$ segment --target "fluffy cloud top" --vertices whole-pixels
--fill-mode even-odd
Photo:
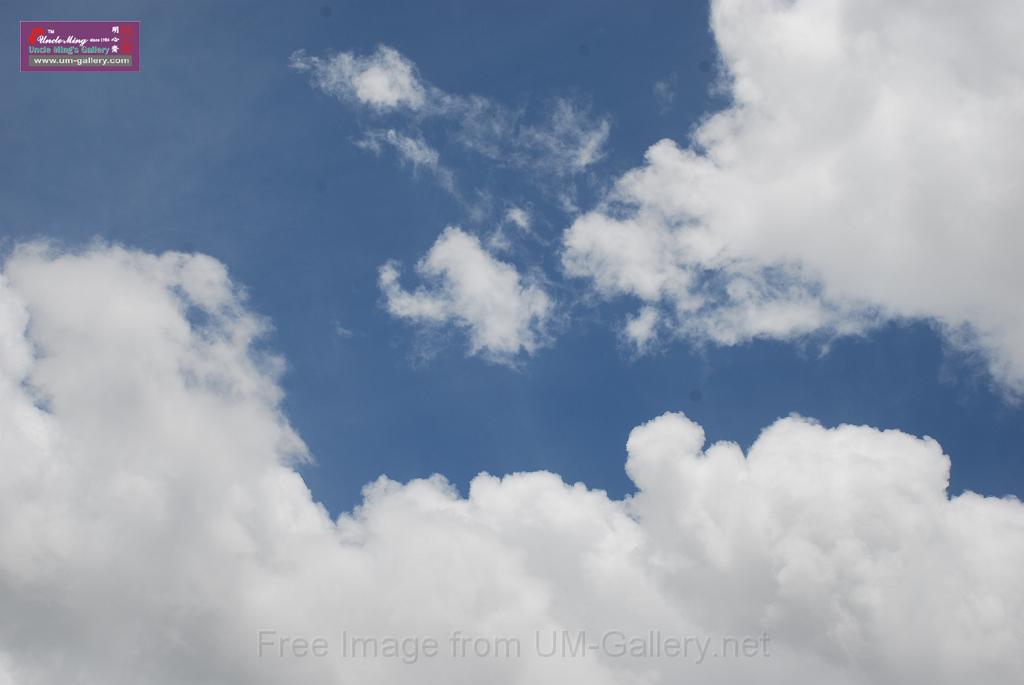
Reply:
[[[789,338],[819,331],[829,334],[855,332],[886,318],[921,317],[933,319],[956,340],[987,351],[995,377],[1013,391],[1024,391],[1024,316],[1016,295],[1024,290],[1024,233],[1020,225],[1024,202],[1016,182],[1024,173],[1024,144],[1017,132],[1024,117],[1024,57],[1012,28],[1024,22],[1024,4],[1007,0],[979,4],[845,0],[777,2],[770,0],[713,0],[712,24],[733,105],[703,121],[686,148],[665,139],[648,150],[646,165],[623,176],[604,205],[577,220],[564,236],[564,265],[569,274],[587,278],[602,295],[630,295],[658,314],[660,327],[677,335],[729,344],[757,337]]]
[[[340,682],[381,683],[467,682],[518,683],[893,683],[1017,683],[1024,666],[1024,588],[1018,580],[1024,557],[1024,508],[1018,500],[946,495],[949,461],[935,441],[866,427],[825,428],[803,418],[782,419],[764,431],[746,456],[731,442],[705,447],[701,428],[680,414],[666,414],[631,432],[626,466],[638,493],[622,501],[546,472],[477,477],[463,497],[439,476],[402,485],[383,478],[367,487],[362,507],[333,521],[291,466],[306,452],[280,410],[279,361],[253,351],[263,323],[250,313],[221,265],[207,257],[171,253],[159,257],[115,248],[70,255],[32,246],[19,249],[6,261],[0,295],[0,682],[113,684]],[[597,650],[577,658],[540,657],[534,645],[537,631],[585,631],[596,641],[604,634],[704,636],[719,650],[721,636],[770,636],[766,657],[628,657]],[[342,656],[341,633],[366,637],[437,637],[441,653],[409,665],[398,658]],[[448,636],[457,631],[470,636],[520,638],[520,657],[451,657]],[[327,656],[280,656],[280,637],[328,640]],[[260,630],[276,631],[262,657],[256,655]],[[466,240],[453,230],[445,235],[457,247]]]
[[[388,311],[394,316],[422,324],[436,325],[450,322],[468,331],[471,354],[483,354],[497,361],[509,361],[521,353],[531,354],[546,341],[546,327],[552,314],[552,302],[541,286],[525,282],[514,267],[491,256],[481,245],[478,239],[456,227],[447,227],[416,267],[417,272],[433,284],[410,292],[400,287],[398,264],[390,262],[381,267],[379,275],[380,286],[386,298]]]

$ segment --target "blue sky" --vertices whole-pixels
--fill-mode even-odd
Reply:
[[[184,5],[82,2],[76,15],[142,19],[142,71],[138,74],[24,74],[2,69],[0,219],[5,247],[40,236],[80,247],[97,238],[151,251],[199,251],[221,260],[248,292],[250,306],[275,325],[264,345],[287,358],[285,410],[317,461],[301,470],[316,497],[336,514],[358,503],[360,487],[383,473],[401,481],[441,471],[462,488],[475,474],[547,469],[619,496],[633,488],[621,469],[628,430],[663,411],[682,410],[705,427],[710,439],[736,439],[746,446],[774,419],[795,412],[824,422],[866,424],[935,437],[954,460],[951,490],[997,495],[1024,493],[1024,411],[990,381],[983,361],[948,344],[928,320],[888,322],[864,335],[833,340],[757,341],[728,346],[671,341],[646,356],[630,352],[615,328],[633,307],[629,301],[589,298],[581,281],[560,276],[558,242],[575,218],[553,200],[548,179],[438,144],[465,197],[486,193],[486,207],[476,216],[425,173],[412,173],[388,153],[377,156],[353,144],[377,124],[372,115],[311,88],[308,77],[287,67],[291,52],[368,54],[383,43],[416,64],[422,78],[451,95],[480,95],[522,114],[525,122],[542,120],[555,98],[569,98],[611,123],[604,156],[575,181],[579,208],[590,210],[619,175],[642,164],[646,148],[664,137],[683,142],[703,116],[726,105],[728,96],[713,89],[716,50],[703,3],[468,3],[301,2],[262,6],[237,1]],[[405,265],[404,279],[447,224],[485,237],[511,205],[531,207],[536,240],[521,241],[505,260],[546,274],[567,318],[550,345],[508,367],[469,355],[458,330],[427,338],[388,314],[377,284],[377,269],[390,258]],[[62,3],[6,3],[3,21],[66,16]],[[671,103],[655,96],[656,82],[671,84]]]

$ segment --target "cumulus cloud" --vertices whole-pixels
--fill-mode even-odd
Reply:
[[[111,247],[64,255],[39,246],[19,249],[5,262],[0,307],[0,682],[114,684],[345,682],[641,683],[715,682],[818,683],[1016,683],[1024,666],[1024,589],[1018,579],[1024,556],[1024,508],[1018,500],[946,495],[949,461],[932,439],[856,426],[824,427],[794,416],[767,428],[745,455],[732,442],[706,446],[702,429],[681,414],[664,414],[630,433],[625,466],[638,491],[622,501],[544,472],[476,477],[464,497],[440,476],[401,484],[382,478],[366,487],[362,506],[333,520],[313,498],[294,466],[307,452],[281,412],[280,361],[253,349],[265,323],[250,313],[220,263],[206,257],[172,253],[156,256]],[[349,636],[438,639],[439,653],[415,659],[342,656],[342,631]],[[651,631],[711,640],[703,662],[692,647],[687,656],[615,656],[617,635],[649,640]],[[450,635],[521,640],[518,657],[452,657]],[[538,656],[537,630],[547,646],[552,631],[584,632],[602,648],[576,658]],[[722,637],[767,637],[766,649],[741,658],[722,650]],[[327,641],[327,655],[296,657],[284,637]]]
[[[400,287],[398,263],[390,262],[381,267],[379,274],[380,287],[386,298],[387,309],[393,316],[426,325],[454,324],[468,332],[471,354],[481,354],[498,361],[510,361],[521,353],[531,354],[546,342],[546,328],[552,315],[552,302],[541,287],[524,279],[512,265],[495,259],[481,245],[478,239],[456,227],[447,227],[416,267],[418,274],[430,283],[411,292]]]
[[[563,237],[566,273],[588,279],[604,296],[634,296],[645,307],[654,307],[677,335],[729,344],[759,337],[790,338],[816,332],[832,335],[859,331],[887,318],[916,317],[934,320],[956,340],[986,351],[995,377],[1013,391],[1024,390],[1024,315],[1015,295],[1024,289],[1024,231],[1019,230],[1024,201],[1015,181],[1024,174],[1024,144],[1017,132],[1024,115],[1024,60],[1012,28],[1024,20],[1024,5],[1007,0],[982,5],[798,0],[794,2],[714,0],[711,21],[732,106],[705,119],[686,146],[665,139],[649,148],[645,165],[622,176],[605,203],[576,221]]]

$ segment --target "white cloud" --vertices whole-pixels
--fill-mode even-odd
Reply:
[[[1024,588],[1018,580],[1024,557],[1024,508],[1017,500],[945,495],[949,462],[934,440],[852,425],[829,429],[800,418],[783,419],[765,430],[745,457],[734,443],[704,448],[701,428],[679,414],[667,414],[631,432],[626,468],[639,492],[622,501],[544,472],[477,477],[463,498],[439,476],[402,485],[383,478],[367,487],[362,507],[333,521],[290,465],[306,452],[280,411],[279,362],[256,353],[251,343],[264,325],[249,313],[219,264],[201,256],[95,249],[73,256],[32,248],[18,250],[5,262],[0,301],[0,680],[25,684],[358,682],[394,684],[432,682],[551,683],[882,683],[1016,683],[1024,666]],[[722,637],[768,634],[768,658],[629,658],[594,652],[583,658],[538,658],[534,644],[535,629],[646,634]],[[341,631],[357,636],[439,638],[443,655],[404,665],[399,659],[341,657]],[[521,638],[521,658],[449,658],[447,638],[455,630],[477,637]],[[256,656],[259,630],[329,642],[328,657]]]
[[[512,265],[497,260],[482,247],[479,240],[456,227],[448,227],[439,237],[428,253],[417,265],[416,271],[431,284],[411,292],[401,289],[398,265],[391,261],[380,269],[380,286],[386,298],[388,310],[393,316],[428,325],[452,323],[468,331],[471,354],[482,354],[498,361],[509,361],[521,353],[531,354],[546,342],[546,327],[552,314],[552,302],[540,286],[525,281]]]
[[[532,222],[530,213],[525,208],[512,206],[507,210],[504,218],[505,222],[513,224],[522,231],[529,232]]]
[[[595,120],[584,110],[567,99],[557,99],[549,120],[540,126],[527,128],[522,134],[523,140],[537,151],[531,164],[548,166],[557,173],[566,174],[581,173],[603,157],[610,130],[610,122],[606,119]]]
[[[652,307],[644,307],[635,316],[628,318],[624,331],[627,339],[637,350],[642,351],[648,348],[657,337],[657,326],[659,322],[660,316],[656,308]]]
[[[603,157],[610,130],[609,119],[592,116],[584,106],[564,98],[555,99],[548,108],[549,112],[538,121],[526,121],[524,114],[487,97],[449,93],[423,80],[412,62],[393,48],[380,45],[373,54],[364,57],[346,51],[326,58],[311,57],[301,50],[291,55],[291,68],[310,73],[313,86],[350,104],[366,106],[375,114],[404,114],[414,122],[427,118],[443,121],[447,126],[446,135],[466,149],[499,164],[560,176],[569,176],[582,173]]]
[[[861,330],[884,318],[930,317],[989,353],[994,376],[1012,390],[1024,390],[1024,315],[1016,296],[1024,290],[1024,233],[1019,226],[1024,204],[1016,179],[1024,175],[1024,145],[1017,129],[1024,116],[1024,57],[1012,28],[1024,21],[1024,5],[1009,0],[973,5],[847,0],[785,2],[718,0],[712,3],[712,23],[733,104],[700,124],[689,148],[664,140],[648,149],[646,165],[623,176],[604,205],[579,219],[565,235],[564,263],[568,274],[587,277],[606,296],[626,294],[660,310],[679,335],[730,343],[761,336],[787,338],[817,331],[833,334]]]
[[[424,138],[422,131],[438,131],[467,150],[495,164],[527,171],[535,184],[540,178],[545,192],[552,192],[564,207],[574,207],[575,187],[569,179],[585,173],[603,157],[610,130],[609,119],[592,116],[587,108],[564,97],[553,100],[539,121],[529,121],[524,115],[484,96],[451,94],[421,79],[414,64],[391,47],[380,46],[373,55],[361,56],[346,52],[322,59],[298,51],[292,56],[291,67],[311,73],[313,86],[352,105],[363,106],[392,122],[405,117],[404,128],[368,129],[355,144],[380,155],[385,146],[394,149],[404,163],[429,172],[451,194],[462,202],[473,224],[487,219],[489,202],[467,203],[450,169],[442,163],[436,146]],[[441,290],[408,292],[400,289],[396,264],[390,263],[381,269],[380,282],[393,315],[428,324],[454,323],[469,331],[471,351],[506,363],[520,353],[531,354],[548,340],[545,325],[551,314],[550,298],[536,285],[521,286],[515,269],[495,260],[478,243],[461,232],[459,242],[476,258],[471,269],[453,264],[428,273],[443,283]],[[497,253],[512,249],[512,242],[499,225],[486,239],[487,248]],[[500,219],[528,232],[531,218],[525,210],[513,207]],[[462,278],[489,278],[500,274],[503,291],[482,293],[471,291],[478,283]],[[449,247],[447,242],[438,244],[438,260]],[[428,118],[444,125],[420,126]],[[430,268],[430,258],[421,264],[421,271]],[[491,194],[477,191],[477,198],[489,198]]]
[[[387,46],[378,46],[375,52],[366,56],[360,56],[350,52],[342,52],[325,59],[309,56],[301,49],[292,54],[289,65],[296,70],[310,72],[313,84],[325,92],[344,100],[353,100],[379,110],[392,110],[400,108],[419,109],[425,105],[427,98],[427,90],[418,78],[414,65],[396,50]]]
[[[421,136],[410,136],[404,135],[392,129],[368,131],[356,144],[361,147],[379,155],[383,145],[387,145],[396,151],[400,158],[406,163],[411,164],[414,170],[425,169],[434,176],[442,187],[453,194],[457,194],[454,176],[451,170],[444,166],[441,161],[439,152],[428,144]]]
[[[515,239],[524,236],[537,237],[531,229],[532,219],[530,212],[522,207],[512,206],[507,209],[501,221],[494,230],[489,233],[485,241],[489,250],[496,253],[507,252],[513,249]],[[511,236],[507,234],[506,229],[510,225],[516,229]]]

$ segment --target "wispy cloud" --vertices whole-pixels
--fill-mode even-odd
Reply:
[[[666,78],[655,82],[652,88],[652,92],[654,96],[659,111],[664,114],[671,110],[676,95],[675,91],[676,89],[677,75],[674,74]]]
[[[542,116],[528,120],[523,112],[482,96],[452,94],[432,85],[421,77],[414,63],[389,46],[379,46],[374,53],[361,56],[351,52],[341,52],[325,58],[313,57],[299,50],[290,59],[290,67],[309,74],[313,86],[351,106],[362,107],[377,115],[405,115],[408,129],[416,128],[416,123],[431,118],[445,123],[443,130],[448,139],[498,165],[526,169],[532,173],[568,177],[584,172],[603,157],[611,127],[608,118],[594,116],[581,104],[565,98],[556,98],[548,104]],[[395,133],[408,138],[416,138],[409,130]]]
[[[426,326],[452,325],[468,332],[471,353],[509,364],[519,354],[531,354],[547,341],[552,301],[538,285],[524,284],[515,268],[490,254],[510,251],[514,243],[505,226],[515,227],[516,235],[533,236],[531,215],[521,207],[493,201],[492,189],[475,187],[464,191],[451,167],[443,163],[438,148],[459,150],[491,165],[520,172],[524,183],[551,197],[563,211],[575,211],[576,180],[584,176],[604,157],[611,129],[609,118],[594,115],[582,103],[564,97],[548,100],[532,117],[484,96],[451,94],[425,81],[413,62],[392,48],[383,45],[367,56],[344,51],[321,59],[299,51],[291,56],[292,68],[310,75],[312,86],[388,126],[365,128],[355,145],[378,155],[389,149],[415,173],[425,171],[462,204],[469,224],[491,224],[484,241],[460,228],[446,229],[416,269],[431,284],[411,292],[401,289],[397,264],[391,261],[380,270],[380,283],[391,315]],[[507,207],[505,214],[495,215],[495,207]]]
[[[325,59],[307,55],[304,51],[297,51],[290,56],[289,65],[294,69],[310,73],[314,84],[324,92],[346,101],[358,102],[378,110],[391,110],[405,108],[416,110],[427,105],[427,90],[417,77],[414,65],[395,50],[386,46],[381,46],[371,55],[359,56],[349,52],[342,52]]]
[[[453,172],[442,164],[439,152],[428,144],[422,137],[401,134],[393,129],[367,131],[355,144],[360,147],[380,155],[383,147],[387,146],[395,151],[403,162],[409,164],[414,171],[423,169],[430,173],[444,189],[453,194],[457,194],[455,179]]]

